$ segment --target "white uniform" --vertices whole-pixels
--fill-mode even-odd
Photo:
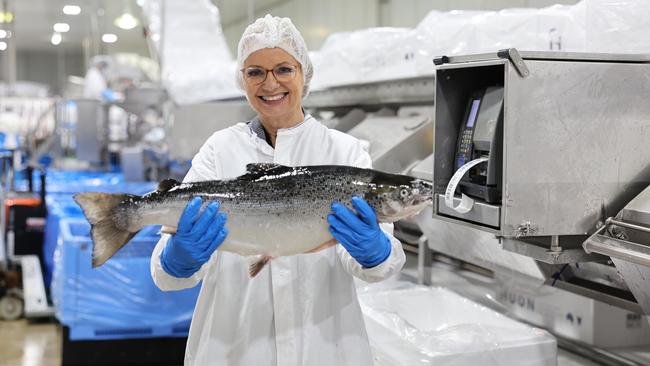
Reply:
[[[87,72],[84,79],[84,85],[83,94],[84,98],[88,98],[102,100],[102,93],[107,87],[107,83],[105,78],[101,72],[97,67],[93,66]]]
[[[369,282],[380,281],[400,272],[406,257],[399,241],[391,236],[392,248],[390,256],[376,267],[365,269],[340,245],[312,254],[303,254],[273,259],[255,278],[248,278],[249,258],[217,250],[203,267],[191,277],[186,279],[173,277],[164,271],[160,263],[160,256],[169,236],[164,234],[152,253],[151,270],[154,281],[162,290],[176,290],[195,286],[203,279],[202,286],[194,313],[185,355],[185,365],[279,365],[283,366],[302,365],[317,366],[372,365],[372,358],[352,275]],[[288,166],[311,165],[348,165],[366,168],[371,167],[371,160],[357,139],[338,131],[328,129],[308,114],[304,122],[292,128],[278,130],[275,149],[251,130],[248,124],[241,123],[213,134],[202,147],[193,160],[185,181],[214,180],[238,176],[244,173],[246,164],[256,162],[271,162]],[[392,224],[382,224],[382,229],[392,235]]]

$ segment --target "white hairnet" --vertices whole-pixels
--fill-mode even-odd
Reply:
[[[90,61],[91,65],[96,66],[98,66],[111,67],[113,63],[113,60],[111,56],[105,55],[97,55],[92,57]]]
[[[300,63],[304,79],[303,98],[307,96],[309,91],[309,85],[313,75],[313,68],[305,42],[300,33],[289,18],[285,18],[275,17],[268,14],[264,17],[258,19],[246,28],[239,42],[238,47],[236,78],[237,85],[243,90],[245,90],[245,86],[241,70],[246,59],[255,51],[266,48],[280,48],[290,54]]]

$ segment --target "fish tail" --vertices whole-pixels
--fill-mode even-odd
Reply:
[[[271,256],[263,256],[258,260],[257,260],[249,265],[249,275],[251,278],[256,276],[272,258]]]
[[[121,203],[130,198],[138,201],[139,197],[126,194],[116,194],[93,192],[85,192],[74,195],[74,199],[81,207],[87,219],[91,225],[91,235],[93,243],[92,262],[93,269],[100,266],[110,258],[138,233],[136,232],[131,232],[118,226],[116,220],[120,215],[116,212]]]

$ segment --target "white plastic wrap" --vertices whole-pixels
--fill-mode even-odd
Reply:
[[[644,0],[584,0],[587,29],[587,50],[591,52],[624,53],[650,53],[650,1]]]
[[[387,286],[383,284],[359,287],[359,297],[376,366],[399,365],[449,365],[460,366],[464,365],[501,366],[511,365],[526,366],[556,366],[557,345],[554,337],[545,331],[525,325],[469,300],[447,289],[421,286],[398,282]]]
[[[43,84],[35,82],[27,81],[17,81],[11,86],[7,83],[3,81],[0,81],[0,97],[12,97],[35,98],[47,98],[50,94],[50,86]]]
[[[51,135],[55,128],[55,100],[51,98],[39,97],[0,97],[0,132],[8,134],[14,134],[22,140],[29,137],[34,138],[43,139]]]
[[[432,11],[413,29],[403,28],[372,28],[358,31],[333,34],[328,38],[320,51],[314,53],[315,74],[312,89],[319,89],[338,85],[430,75],[434,74],[433,58],[442,55],[455,55],[488,52],[510,47],[526,50],[551,51],[585,51],[585,25],[583,4],[573,6],[556,5],[541,9],[507,9],[499,11],[452,11],[448,12]]]
[[[335,33],[328,37],[320,50],[311,54],[315,72],[312,81],[312,90],[315,86],[322,88],[331,86],[357,83],[367,81],[380,79],[379,71],[383,76],[394,66],[398,66],[390,75],[394,78],[399,78],[401,73],[411,73],[407,68],[399,68],[398,63],[401,56],[401,46],[411,30],[404,28],[384,28],[372,28],[351,32]]]
[[[228,48],[222,29],[218,9],[208,0],[146,0],[143,4],[143,12],[147,20],[150,38],[162,63],[162,82],[176,104],[190,104],[238,96],[242,94],[235,86],[235,62]]]

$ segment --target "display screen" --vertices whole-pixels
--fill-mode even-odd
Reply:
[[[473,99],[472,102],[470,111],[466,125],[467,128],[473,128],[477,115],[479,106],[480,104],[480,99]]]

